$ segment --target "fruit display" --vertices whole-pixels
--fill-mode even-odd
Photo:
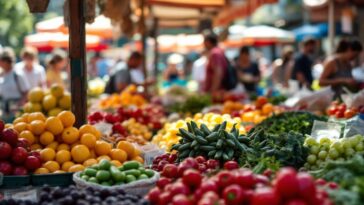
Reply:
[[[234,124],[239,132],[239,135],[246,133],[244,128],[241,124],[241,118],[232,118],[229,114],[224,115],[209,113],[206,114],[196,113],[193,118],[187,118],[184,120],[179,120],[175,122],[171,123],[165,123],[164,128],[159,131],[156,136],[153,137],[152,143],[157,144],[161,148],[169,152],[173,144],[177,144],[181,138],[178,134],[180,128],[187,129],[187,122],[194,121],[196,122],[197,126],[200,126],[202,123],[206,125],[208,129],[212,130],[217,124],[221,124],[224,120],[227,122],[226,126],[226,130],[231,130]]]
[[[48,116],[55,116],[59,113],[64,110],[69,110],[71,107],[71,96],[61,85],[53,84],[49,90],[44,90],[38,87],[34,88],[28,92],[28,97],[27,95],[28,102],[24,106],[23,111],[26,113],[38,112],[42,112]]]
[[[144,161],[140,156],[141,153],[130,142],[120,141],[114,149],[112,144],[100,139],[101,135],[99,131],[91,125],[86,124],[78,128],[73,127],[75,121],[75,117],[71,111],[63,111],[56,116],[46,118],[42,113],[38,112],[28,114],[26,113],[13,121],[13,128],[19,132],[19,139],[26,139],[29,143],[32,150],[39,150],[41,159],[43,164],[41,168],[34,170],[36,174],[71,172],[81,171],[86,167],[90,166],[105,158],[110,160],[118,165],[128,160],[136,160],[142,162]]]
[[[329,107],[326,112],[327,115],[334,117],[338,119],[349,119],[353,117],[359,113],[364,113],[364,108],[363,108],[359,110],[356,108],[349,108],[345,105],[347,104],[341,103],[341,104],[336,101],[334,101]]]
[[[99,107],[102,109],[112,109],[121,107],[126,106],[135,106],[140,107],[145,104],[147,103],[147,101],[143,96],[143,95],[137,92],[137,89],[135,85],[131,85],[126,88],[119,94],[113,94],[104,99],[102,99],[99,103]]]
[[[34,151],[30,151],[30,146],[28,141],[23,139],[18,139],[18,135],[17,131],[11,128],[4,128],[4,122],[0,120],[0,172],[4,175],[26,175],[33,172],[41,166],[41,161],[39,152]]]
[[[313,204],[321,205],[328,204],[332,204],[325,187],[316,185],[313,177],[307,173],[297,173],[293,168],[282,168],[277,174],[271,182],[268,177],[261,175],[255,175],[251,170],[245,169],[224,170],[210,177],[205,176],[195,169],[189,169],[183,172],[181,178],[175,181],[166,180],[162,177],[157,185],[158,186],[149,192],[147,197],[152,205],[196,204],[200,205],[207,204],[236,205],[243,204],[262,205],[267,204],[274,205]]]
[[[180,161],[188,157],[202,156],[208,159],[213,159],[221,161],[227,161],[239,158],[243,152],[246,152],[247,146],[243,142],[249,140],[244,136],[239,135],[239,131],[234,124],[230,130],[226,131],[227,122],[225,121],[220,124],[218,124],[212,129],[210,129],[203,123],[199,126],[193,121],[187,123],[187,129],[180,128],[178,133],[181,137],[179,143],[173,145],[171,150],[178,150],[178,155],[177,160]]]
[[[53,187],[45,186],[40,189],[39,194],[39,199],[36,201],[26,200],[12,199],[2,200],[1,203],[3,205],[33,205],[56,204],[70,204],[87,205],[91,204],[120,205],[149,205],[148,201],[139,196],[137,196],[125,193],[123,189],[117,188],[113,190],[105,189],[100,190],[89,187],[85,189],[80,189],[72,184],[71,186],[67,187]]]
[[[348,138],[334,139],[330,139],[325,137],[318,140],[311,137],[306,138],[305,143],[309,150],[309,154],[307,158],[307,162],[304,167],[310,170],[315,170],[324,167],[327,162],[332,161],[344,161],[352,158],[355,154],[364,152],[364,136],[360,135],[356,135]]]
[[[88,83],[88,90],[87,94],[92,97],[96,97],[104,93],[105,88],[106,84],[105,81],[99,78],[95,78],[97,79],[89,80]]]

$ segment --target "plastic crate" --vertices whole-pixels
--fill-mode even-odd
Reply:
[[[3,176],[1,187],[2,189],[6,188],[10,188],[12,189],[14,188],[18,188],[31,185],[31,180],[29,175],[25,176]]]
[[[73,178],[72,180],[73,173],[60,173],[58,174],[46,174],[32,175],[31,180],[31,184],[34,186],[42,186],[46,184],[50,186],[68,186],[72,184],[73,184]]]

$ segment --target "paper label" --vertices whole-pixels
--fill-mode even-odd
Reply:
[[[26,200],[37,201],[37,189],[31,189],[27,190],[5,190],[4,193],[4,199],[9,199],[11,198],[19,200]]]

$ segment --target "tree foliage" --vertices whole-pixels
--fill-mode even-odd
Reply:
[[[3,46],[10,46],[17,50],[21,48],[23,44],[23,40],[26,35],[32,31],[33,27],[33,15],[29,11],[29,9],[25,0],[1,0],[0,3],[0,44]]]

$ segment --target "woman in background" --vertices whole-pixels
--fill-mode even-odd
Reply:
[[[290,47],[285,47],[283,50],[282,54],[282,58],[278,59],[274,62],[273,67],[272,80],[274,84],[279,84],[285,87],[288,87],[288,83],[292,73],[292,69],[294,64],[293,57],[293,53],[294,55],[293,49]]]
[[[65,84],[65,80],[67,77],[67,73],[65,69],[67,65],[67,56],[65,52],[61,50],[60,50],[53,52],[53,53],[48,61],[46,74],[47,78],[47,84],[49,88],[52,84],[58,84],[66,88]]]

